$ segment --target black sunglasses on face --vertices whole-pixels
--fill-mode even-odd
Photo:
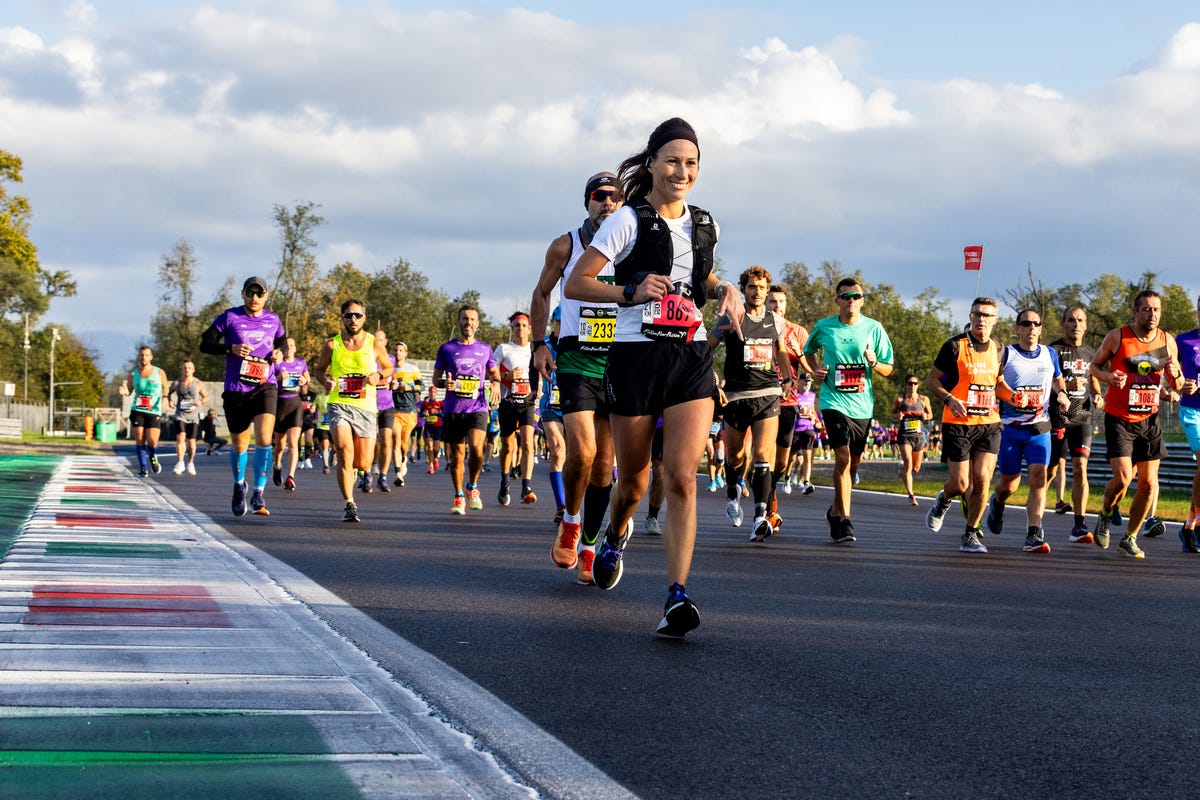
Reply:
[[[615,189],[599,189],[592,191],[589,199],[596,202],[604,202],[615,197],[617,193]]]
[[[838,295],[840,299],[848,301],[859,300],[864,297],[864,293],[852,292],[845,292]]]
[[[1017,327],[1042,327],[1042,322],[1038,321],[1028,320],[1017,321]]]
[[[245,296],[252,297],[264,297],[268,293],[264,290],[258,289],[248,289],[243,292]]]
[[[358,319],[362,318],[366,315],[361,312],[347,312],[342,314],[343,319]]]

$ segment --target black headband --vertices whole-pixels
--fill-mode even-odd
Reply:
[[[659,149],[667,143],[674,140],[682,139],[690,141],[699,149],[698,139],[694,129],[691,125],[681,118],[674,118],[664,123],[652,133],[647,146],[647,151],[650,156],[656,154]]]
[[[616,177],[608,174],[601,174],[589,180],[585,188],[584,200],[586,208],[593,192],[598,189],[604,187],[611,187],[619,192],[619,188]]]

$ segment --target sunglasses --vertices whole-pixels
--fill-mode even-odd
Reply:
[[[1018,327],[1042,327],[1043,323],[1039,321],[1027,320],[1023,320],[1016,323]]]
[[[346,312],[342,314],[342,319],[360,319],[366,316],[361,312]]]
[[[859,300],[863,299],[864,295],[863,293],[855,292],[844,292],[838,295],[839,299],[850,301]]]
[[[969,316],[982,319],[987,319],[994,318],[998,315],[995,314],[972,311]]]
[[[263,297],[267,294],[266,290],[256,289],[247,289],[243,291],[243,295],[250,297]]]
[[[604,202],[614,198],[617,194],[616,190],[612,189],[598,189],[592,191],[590,195],[590,200],[597,202]]]
[[[908,380],[907,385],[912,386],[916,386],[920,384],[916,381],[909,381]]]

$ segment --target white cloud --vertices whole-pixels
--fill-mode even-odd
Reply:
[[[9,50],[31,50],[36,51],[44,49],[43,40],[37,34],[22,27],[0,27],[0,49]]]
[[[229,274],[260,272],[276,259],[271,205],[312,199],[328,221],[317,233],[324,268],[344,259],[372,271],[402,255],[452,295],[465,286],[479,288],[501,314],[526,301],[549,239],[579,222],[582,178],[641,148],[651,128],[667,116],[684,116],[699,130],[704,160],[695,198],[722,221],[721,256],[731,265],[837,258],[896,282],[900,274],[919,291],[968,239],[986,237],[990,254],[1079,250],[1080,264],[1111,258],[1088,242],[1125,231],[1128,240],[1170,250],[1177,232],[1145,233],[1196,206],[1197,188],[1179,182],[1180,166],[1200,162],[1200,24],[1182,26],[1147,63],[1089,96],[1071,96],[1046,83],[987,83],[948,75],[938,82],[873,84],[847,77],[865,62],[868,43],[850,34],[820,47],[766,35],[751,43],[726,41],[719,28],[591,27],[543,13],[398,13],[377,5],[312,1],[277,10],[261,4],[204,6],[183,14],[166,11],[117,26],[85,2],[74,4],[67,35],[49,45],[27,28],[0,28],[0,143],[25,159],[36,236],[47,266],[75,270],[82,296],[102,295],[114,281],[157,295],[145,281],[178,237],[193,241],[212,290]],[[88,302],[68,306],[84,326]],[[621,43],[598,59],[597,41]]]

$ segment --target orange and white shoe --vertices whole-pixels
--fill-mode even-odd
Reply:
[[[468,507],[472,510],[482,510],[483,506],[480,491],[476,488],[474,489],[470,489],[467,494],[468,498]]]
[[[578,559],[577,549],[581,535],[581,524],[563,520],[560,524],[551,552],[552,559],[557,566],[568,569],[576,566]],[[589,565],[589,576],[591,570]]]
[[[778,534],[783,524],[783,518],[776,512],[771,512],[767,518],[774,534]]]
[[[576,566],[577,572],[577,583],[580,585],[593,585],[594,583],[592,568],[595,556],[594,551],[588,547],[579,552]]]
[[[533,490],[531,489],[524,493],[521,500],[522,504],[535,504],[537,501],[537,497]]]
[[[466,498],[462,495],[456,495],[453,500],[450,510],[451,513],[457,515],[464,515],[466,508]]]

